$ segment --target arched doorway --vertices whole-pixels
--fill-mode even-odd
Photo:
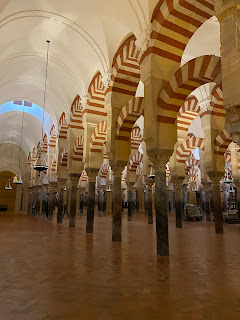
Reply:
[[[16,195],[17,186],[14,183],[13,185],[12,179],[15,175],[14,173],[7,171],[3,171],[1,172],[0,173],[0,214],[8,212],[9,213],[13,213],[15,209]],[[11,182],[12,190],[6,190],[5,187],[8,181],[8,180],[10,176]]]

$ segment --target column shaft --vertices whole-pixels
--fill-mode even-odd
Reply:
[[[168,229],[168,218],[167,211],[168,213],[167,204],[167,192],[166,179],[166,175],[165,171],[156,171],[155,174],[155,200],[156,218],[156,222],[157,244],[157,254],[161,256],[168,256],[169,254],[169,250]]]
[[[114,176],[114,182],[113,187],[114,185],[113,196],[113,210],[112,229],[112,241],[121,241],[121,230],[122,210],[122,204],[121,185],[121,176]]]
[[[70,174],[70,188],[71,192],[70,201],[70,214],[69,223],[69,227],[75,227],[76,221],[77,200],[77,185],[80,177],[78,176],[80,175],[75,176],[74,174]]]
[[[95,181],[89,181],[88,201],[87,218],[86,232],[89,233],[93,233],[94,219],[94,215],[95,197]]]
[[[214,214],[215,226],[215,230],[217,234],[222,234],[223,232],[223,227],[222,214],[221,197],[220,188],[220,184],[214,183],[213,186],[213,200]]]
[[[58,223],[62,223],[63,218],[63,214],[64,198],[64,185],[60,185],[59,188],[58,205],[57,222]]]
[[[53,220],[53,214],[55,206],[55,197],[54,186],[52,185],[50,185],[49,197],[48,212],[48,220],[51,221]]]

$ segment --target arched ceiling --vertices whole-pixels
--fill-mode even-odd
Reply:
[[[29,100],[41,106],[43,105],[43,96],[46,53],[46,39],[51,40],[47,100],[46,107],[50,114],[54,113],[57,121],[64,110],[68,114],[72,102],[78,93],[82,98],[86,95],[89,84],[94,74],[99,69],[103,76],[109,69],[113,58],[123,38],[129,33],[133,33],[137,36],[146,28],[150,21],[151,13],[148,8],[152,11],[158,0],[124,0],[120,1],[102,0],[67,0],[23,0],[19,1],[13,0],[2,0],[0,6],[0,43],[1,47],[0,58],[0,103],[11,100]]]
[[[22,116],[22,112],[13,111],[15,112],[8,112],[1,114],[0,119],[0,144],[5,143],[12,143],[12,136],[13,138],[13,143],[19,146],[21,142]],[[32,151],[34,147],[36,147],[38,143],[41,138],[42,132],[42,122],[37,118],[31,114],[25,113],[24,116],[24,123],[22,141],[22,148],[27,155]],[[45,129],[44,132],[45,135]]]

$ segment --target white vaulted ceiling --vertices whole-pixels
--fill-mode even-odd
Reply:
[[[89,84],[97,69],[104,75],[109,69],[114,55],[124,37],[129,33],[133,33],[137,36],[145,29],[150,20],[147,0],[80,0],[23,0],[19,1],[13,0],[6,1],[0,0],[0,9],[0,103],[10,100],[22,99],[31,101],[41,106],[43,105],[43,91],[45,71],[46,49],[46,39],[51,40],[47,101],[46,107],[58,120],[64,110],[68,114],[72,102],[78,93],[82,99],[87,92]],[[152,11],[157,1],[149,1]]]

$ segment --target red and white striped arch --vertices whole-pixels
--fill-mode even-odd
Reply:
[[[42,153],[47,154],[48,152],[48,139],[46,134],[45,133],[43,140],[43,142]]]
[[[80,161],[80,163],[83,159],[83,150],[84,138],[85,137],[82,136],[78,137],[75,143],[73,150],[72,160],[76,161]]]
[[[158,99],[158,109],[157,122],[164,123],[175,124],[179,110],[190,93],[200,86],[206,83],[213,82],[217,84],[221,83],[221,58],[216,56],[206,55],[191,60],[178,69],[171,79],[167,82]]]
[[[105,162],[108,161],[109,161],[108,154],[107,156],[106,149],[106,140],[103,145],[103,158]]]
[[[121,111],[118,118],[117,123],[117,140],[130,141],[132,128],[139,117],[144,114],[144,108],[143,99],[142,97],[134,98],[127,103]]]
[[[90,152],[97,153],[101,153],[103,148],[104,143],[106,138],[107,126],[107,121],[101,121],[96,127],[91,137],[90,142]]]
[[[185,164],[186,172],[187,173],[189,172],[190,168],[195,167],[200,167],[200,160],[197,160],[191,152],[187,159]]]
[[[100,169],[100,178],[105,179],[107,178],[107,175],[109,171],[109,164],[107,163],[103,163]]]
[[[67,167],[68,161],[68,146],[65,146],[62,152],[61,159],[61,166],[63,167]]]
[[[89,86],[88,91],[89,97],[88,101],[87,106],[84,111],[84,113],[88,113],[107,117],[107,114],[105,110],[105,90],[104,85],[101,79],[103,79],[99,71],[93,78]]]
[[[50,140],[49,147],[52,148],[56,148],[57,132],[55,126],[53,125],[50,131]]]
[[[211,114],[214,116],[221,117],[225,117],[226,113],[224,106],[223,95],[221,88],[221,84],[215,86],[212,91],[212,101],[210,102],[211,110]]]
[[[201,109],[199,105],[198,104],[198,100],[195,98],[197,97],[188,97],[180,108],[177,117],[177,128],[179,131],[180,132],[188,132],[189,127],[193,120],[199,115],[201,116]]]
[[[136,92],[140,79],[140,68],[138,60],[139,52],[135,45],[136,38],[133,35],[126,39],[123,43],[118,50],[114,57],[112,66],[113,70],[111,78],[110,85],[105,94],[111,91],[114,92],[119,93],[126,96],[127,101],[135,96]]]
[[[214,142],[214,148],[215,154],[221,155],[225,155],[224,154],[229,145],[232,141],[232,139],[230,135],[226,129],[224,129],[216,138]]]
[[[65,113],[63,112],[60,118],[59,123],[59,138],[62,139],[67,139],[67,137],[68,125],[66,120]]]
[[[214,6],[213,2],[209,0],[199,1],[194,1],[176,0],[178,1],[168,0],[164,1],[160,0],[155,8],[152,18],[152,30],[151,37],[148,49],[140,58],[140,62],[144,60],[148,55],[153,54],[160,65],[167,65],[173,73],[180,65],[183,53],[189,40],[197,30],[203,23],[214,15]]]
[[[87,184],[88,179],[87,172],[84,170],[83,169],[80,179],[80,184]]]
[[[141,130],[138,126],[134,126],[131,132],[131,152],[136,151],[138,151],[139,147],[143,140],[141,132]]]
[[[57,170],[57,157],[55,153],[52,159],[51,166],[51,172],[56,172]]]
[[[191,151],[192,151],[197,148],[198,148],[204,151],[205,149],[205,143],[203,138],[201,138],[193,136],[194,137],[189,138],[181,143],[181,145],[177,148],[176,153],[176,159],[178,163],[185,163]]]
[[[138,153],[132,156],[129,162],[129,170],[133,172],[136,172],[137,167],[140,165],[143,159],[143,154],[139,152]]]
[[[33,166],[35,164],[37,155],[36,149],[34,146],[32,153],[31,160]]]
[[[32,162],[32,157],[31,153],[29,153],[28,158],[28,164],[31,164]]]
[[[69,123],[70,128],[77,129],[83,129],[82,120],[83,113],[82,110],[81,100],[79,96],[77,96],[74,100],[71,107],[71,111],[70,124]]]

